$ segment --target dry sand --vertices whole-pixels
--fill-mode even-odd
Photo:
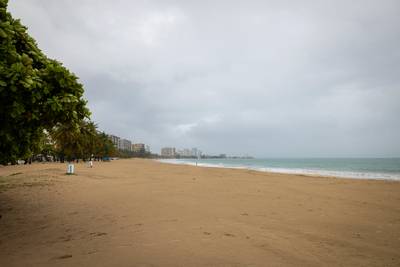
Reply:
[[[170,165],[148,160],[134,159],[100,163],[95,162],[92,170],[82,163],[75,166],[77,175],[65,176],[66,164],[34,164],[30,166],[0,166],[0,266],[221,266],[400,266],[400,183],[391,181],[354,180],[265,173],[253,171]]]

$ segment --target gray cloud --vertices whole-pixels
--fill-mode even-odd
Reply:
[[[399,1],[231,1],[38,1],[15,0],[10,2],[10,11],[26,25],[41,47],[50,57],[58,59],[79,76],[86,89],[86,95],[95,120],[104,131],[150,144],[155,152],[162,146],[197,147],[209,153],[250,154],[260,156],[400,156],[400,78],[400,22]]]

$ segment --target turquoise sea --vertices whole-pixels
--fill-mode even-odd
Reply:
[[[400,180],[400,158],[289,158],[282,159],[264,158],[259,158],[255,159],[168,159],[159,160],[166,163],[183,164],[195,165],[209,167],[236,168],[248,169],[260,171],[314,175],[318,175],[364,179],[373,179]]]

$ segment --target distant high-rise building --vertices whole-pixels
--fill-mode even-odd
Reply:
[[[164,157],[175,157],[176,153],[176,151],[174,147],[165,147],[161,149],[161,156]]]
[[[121,150],[130,151],[132,150],[132,144],[130,140],[125,139],[121,139],[120,141],[120,145],[119,149]]]
[[[191,157],[191,150],[189,149],[183,149],[181,156],[186,157]]]
[[[192,148],[191,152],[191,156],[193,157],[197,157],[198,156],[198,152],[199,152],[197,148]]]
[[[120,137],[113,135],[108,135],[108,137],[111,141],[113,144],[115,148],[120,149],[120,141],[121,141]]]
[[[136,152],[137,153],[144,153],[145,151],[145,144],[141,143],[136,143],[138,144],[132,144],[132,151]]]
[[[191,150],[187,149],[182,149],[177,151],[176,150],[176,154],[180,156],[181,157],[190,157],[191,155]]]
[[[185,148],[176,151],[176,156],[182,157],[185,158],[197,158],[201,152],[201,151],[196,148],[188,149],[189,148]]]

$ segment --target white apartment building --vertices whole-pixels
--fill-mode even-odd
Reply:
[[[175,157],[176,153],[176,151],[174,147],[165,147],[161,149],[161,156],[164,157]]]

